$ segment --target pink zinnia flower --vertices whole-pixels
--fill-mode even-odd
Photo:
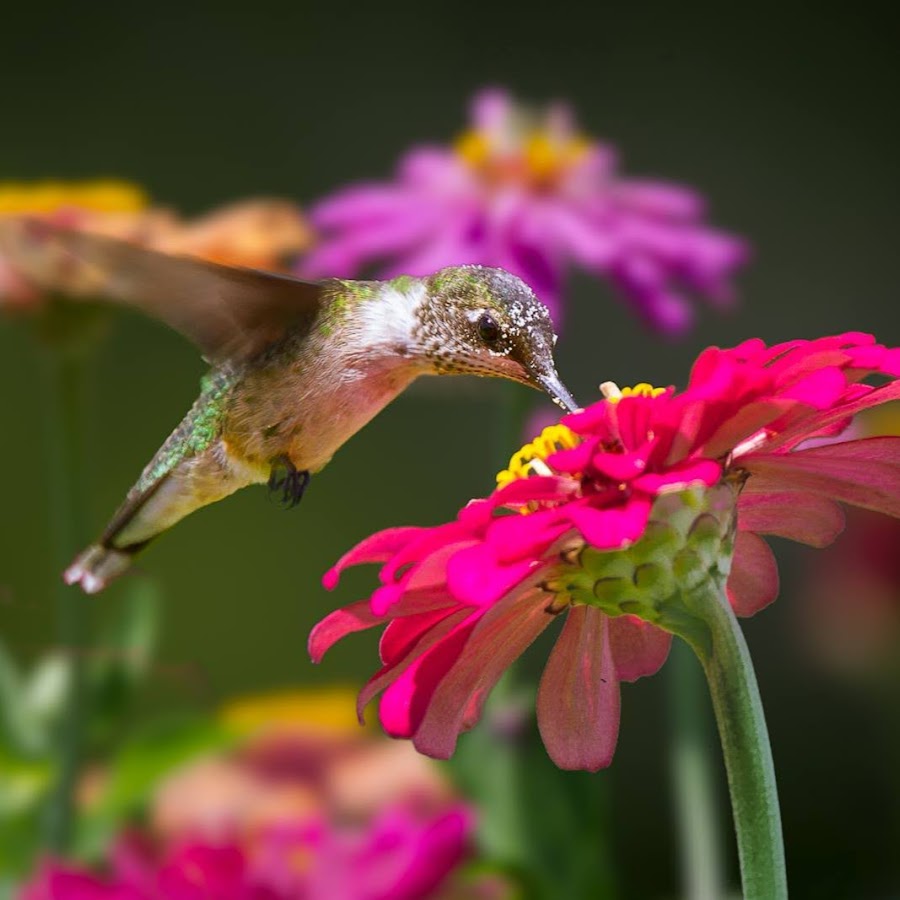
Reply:
[[[21,900],[257,900],[426,900],[453,874],[468,853],[474,821],[468,810],[458,804],[433,814],[419,814],[399,806],[386,809],[370,822],[359,824],[338,824],[315,818],[278,825],[259,835],[251,847],[232,841],[188,841],[158,853],[136,835],[122,838],[113,851],[109,873],[103,877],[63,863],[47,862],[20,895]]]
[[[450,147],[417,147],[402,157],[394,181],[351,186],[318,204],[311,216],[323,239],[300,266],[306,277],[353,276],[372,265],[381,278],[403,274],[424,275],[448,265],[477,264],[502,267],[526,280],[559,317],[559,299],[565,274],[573,265],[608,279],[653,328],[677,335],[689,326],[693,315],[684,291],[706,296],[719,306],[731,302],[730,274],[748,258],[746,243],[704,224],[704,201],[694,190],[667,182],[623,177],[617,170],[616,153],[610,146],[581,136],[566,105],[554,104],[538,116],[516,105],[505,92],[490,89],[477,95],[472,104],[472,126]]]
[[[542,678],[537,700],[538,723],[549,754],[560,767],[597,769],[611,762],[619,723],[619,683],[653,673],[665,662],[672,633],[686,634],[685,596],[710,579],[724,587],[737,615],[750,616],[776,598],[778,569],[763,535],[778,535],[821,548],[833,540],[844,524],[839,501],[900,517],[900,437],[877,437],[803,449],[802,442],[841,432],[857,412],[900,396],[900,349],[886,349],[868,335],[853,333],[812,341],[795,341],[770,347],[754,339],[730,349],[709,348],[697,359],[684,392],[640,387],[624,393],[606,385],[607,398],[569,417],[514,457],[496,492],[463,508],[454,522],[431,528],[393,528],[372,536],[347,553],[325,577],[326,587],[334,587],[343,568],[362,563],[382,562],[381,585],[370,598],[334,612],[313,630],[309,648],[315,661],[347,633],[386,624],[380,647],[383,666],[360,693],[359,710],[381,692],[380,719],[389,735],[412,738],[420,751],[443,758],[452,754],[459,733],[477,722],[487,694],[505,670],[561,612],[566,618]],[[873,387],[862,382],[869,375],[887,376],[891,382]]]

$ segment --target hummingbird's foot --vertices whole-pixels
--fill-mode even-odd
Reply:
[[[272,462],[271,474],[268,484],[270,496],[276,496],[280,504],[288,509],[292,508],[300,502],[311,479],[311,473],[307,470],[298,470],[287,457],[280,457]]]

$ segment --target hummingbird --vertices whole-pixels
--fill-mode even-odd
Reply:
[[[562,408],[571,412],[579,407],[557,374],[552,353],[557,340],[548,310],[521,279],[501,269],[470,265],[447,267],[427,277],[402,276],[385,281],[324,280],[312,283],[287,275],[164,254],[113,239],[70,230],[31,218],[3,222],[0,249],[11,263],[43,286],[79,296],[109,299],[156,317],[194,342],[211,367],[202,380],[200,396],[144,469],[98,540],[78,555],[62,577],[92,595],[123,574],[148,543],[190,513],[251,484],[266,483],[291,507],[300,501],[312,475],[320,471],[343,444],[420,375],[474,375],[503,377],[546,392]]]

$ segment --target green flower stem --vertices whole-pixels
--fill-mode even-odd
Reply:
[[[48,348],[46,402],[46,438],[48,450],[48,483],[51,507],[54,550],[52,576],[56,582],[58,635],[59,645],[69,654],[71,678],[68,697],[59,731],[57,779],[47,812],[45,823],[45,837],[48,848],[61,852],[68,845],[72,830],[73,798],[83,745],[85,724],[84,669],[89,630],[87,600],[78,589],[66,586],[61,579],[61,573],[82,544],[85,531],[82,518],[84,509],[83,447],[82,442],[85,411],[85,355],[59,346]]]
[[[669,680],[672,740],[671,772],[681,864],[682,896],[687,900],[708,900],[726,896],[719,797],[720,789],[712,748],[713,724],[705,698],[703,672],[686,644],[676,641],[673,645],[666,673]]]
[[[703,667],[709,686],[724,756],[731,799],[745,900],[784,900],[788,895],[781,823],[774,768],[759,690],[745,639],[723,590],[710,579],[684,599],[686,606],[705,624],[687,636]]]

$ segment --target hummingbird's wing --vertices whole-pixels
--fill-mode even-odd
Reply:
[[[300,280],[291,276],[154,252],[126,242],[58,227],[37,219],[10,217],[0,219],[0,252],[10,264],[42,288],[91,299],[102,298],[132,306],[164,322],[194,342],[210,363],[250,358],[281,337],[287,329],[311,323],[320,309],[324,285]]]

